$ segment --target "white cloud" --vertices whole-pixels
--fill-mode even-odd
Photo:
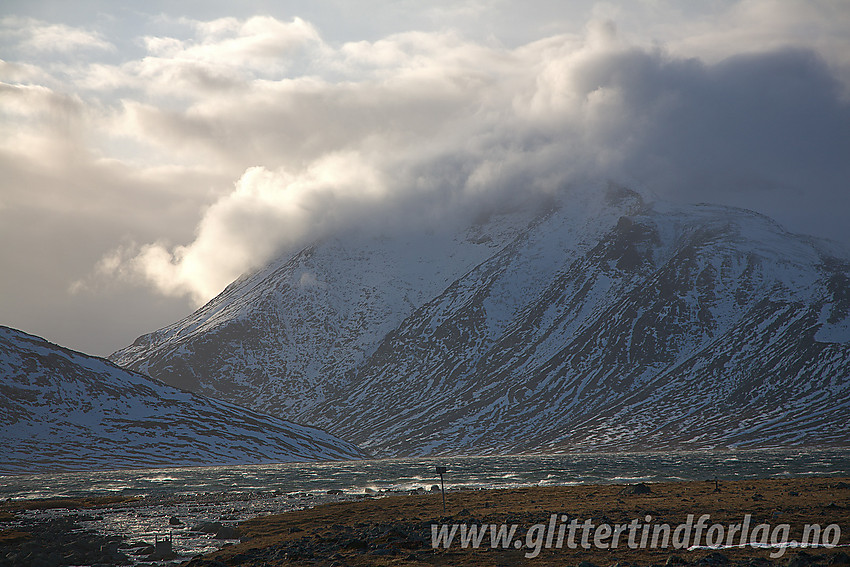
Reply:
[[[794,140],[795,135],[819,129],[842,145],[848,110],[839,103],[828,68],[811,52],[782,50],[714,63],[678,57],[660,48],[635,46],[621,40],[612,21],[590,22],[583,38],[556,36],[512,50],[483,46],[451,34],[404,33],[370,43],[348,43],[331,53],[326,46],[319,70],[329,72],[328,78],[250,79],[240,93],[196,100],[185,113],[133,102],[128,108],[142,133],[178,148],[193,147],[245,167],[233,191],[207,209],[191,243],[173,246],[160,242],[142,246],[119,265],[127,273],[145,278],[165,294],[190,294],[197,303],[208,299],[241,273],[265,262],[281,250],[304,245],[334,229],[359,223],[363,211],[379,208],[396,216],[429,218],[555,189],[572,180],[610,177],[635,180],[673,198],[706,200],[730,198],[740,185],[786,187],[790,178],[815,174],[818,157]],[[227,20],[210,27],[204,49],[217,52],[216,38],[227,38],[247,25]],[[332,78],[342,64],[359,69],[359,80]],[[830,175],[817,174],[830,184],[841,159],[833,155]],[[771,108],[762,97],[769,95],[776,100]]]
[[[671,52],[683,56],[695,56],[709,62],[716,62],[738,54],[764,52],[792,47],[812,49],[834,68],[850,93],[850,20],[850,11],[846,3],[829,0],[742,0],[730,3],[727,9],[705,14],[687,21],[662,22],[657,31]]]
[[[612,2],[594,9],[601,18],[556,30],[564,15],[544,21],[504,3],[466,2],[458,13],[423,9],[429,22],[457,20],[452,27],[423,32],[411,25],[369,40],[331,41],[304,19],[260,17],[176,20],[167,16],[138,35],[112,42],[96,32],[28,19],[2,19],[0,40],[14,47],[0,66],[0,165],[1,237],[23,242],[20,249],[3,249],[5,263],[23,273],[40,257],[43,267],[79,300],[118,286],[137,294],[142,284],[159,294],[205,301],[245,270],[265,262],[281,250],[304,245],[336,228],[382,221],[381,228],[439,221],[586,179],[612,178],[641,184],[666,197],[690,201],[716,201],[757,208],[800,230],[850,239],[841,211],[850,207],[847,190],[850,120],[841,88],[850,78],[849,10],[831,2],[741,1],[719,11],[661,1],[640,14],[651,23],[643,35],[634,26],[637,4]],[[517,27],[517,38],[530,29],[554,29],[549,34],[511,48],[482,32],[472,39],[463,30],[477,19],[497,33],[502,20]],[[70,61],[56,53],[58,31],[69,31],[66,48],[76,54]],[[49,226],[56,240],[52,249],[35,227]],[[26,276],[19,276],[16,290],[3,296],[27,295]],[[133,43],[142,53],[111,49]]]
[[[0,81],[4,81],[14,83],[34,83],[48,81],[49,75],[36,65],[13,63],[0,59]]]
[[[64,52],[83,49],[114,51],[115,46],[104,38],[100,33],[62,24],[53,24],[29,18],[23,18],[12,16],[6,16],[0,20],[0,34],[19,38],[19,47],[24,50],[30,50],[42,53]]]
[[[142,276],[164,293],[178,295],[189,294],[199,303],[207,300],[240,274],[270,257],[282,247],[291,246],[307,237],[314,238],[357,217],[367,207],[379,206],[386,195],[383,177],[356,153],[327,154],[296,175],[283,169],[272,171],[262,167],[249,168],[235,185],[234,190],[214,203],[206,212],[198,227],[195,240],[191,244],[172,247],[159,242],[132,249],[125,248],[107,255],[98,267],[99,271],[132,278]]]
[[[249,70],[262,76],[274,75],[285,71],[293,59],[307,50],[318,49],[323,45],[316,28],[298,17],[289,22],[283,22],[269,16],[255,16],[243,21],[232,18],[225,18],[207,22],[184,20],[197,31],[194,38],[185,40],[169,37],[146,37],[144,41],[150,55],[145,62],[147,67],[155,69],[159,67],[166,69],[170,66],[186,67],[210,70]]]

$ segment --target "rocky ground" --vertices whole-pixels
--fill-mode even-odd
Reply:
[[[8,529],[0,532],[0,566],[7,567],[54,567],[75,565],[100,566],[128,565],[134,563],[133,558],[141,559],[152,556],[155,552],[154,547],[143,543],[131,543],[122,538],[114,536],[104,536],[81,526],[80,522],[96,520],[96,516],[74,514],[70,516],[20,520],[16,529]]]
[[[115,535],[106,535],[98,528],[103,525],[104,517],[114,507],[155,507],[158,500],[165,505],[173,499],[98,498],[62,498],[42,500],[8,501],[0,504],[0,567],[22,567],[111,566],[126,565],[158,567],[178,560],[170,541],[163,538],[146,541]],[[200,522],[189,529],[221,539],[237,538],[234,528],[218,522]],[[172,518],[172,524],[182,524],[178,518]]]
[[[439,493],[406,493],[319,505],[308,509],[258,517],[240,523],[237,528],[212,524],[191,529],[229,529],[228,538],[239,537],[242,542],[185,562],[188,567],[309,565],[314,566],[456,566],[567,565],[581,567],[687,566],[705,567],[850,567],[850,479],[832,478],[656,483],[645,485],[592,485],[493,490],[460,490],[447,492],[445,512]],[[91,527],[106,507],[152,504],[104,498],[0,503],[0,567],[57,567],[77,565],[161,565],[173,559],[165,545],[159,550],[149,543],[100,534]],[[532,525],[547,525],[554,513],[562,524],[574,519],[616,525],[651,517],[651,524],[686,524],[689,515],[710,514],[707,524],[734,525],[749,515],[753,524],[788,525],[789,537],[798,539],[806,523],[837,527],[837,548],[790,548],[778,558],[776,549],[760,549],[749,546],[717,549],[629,548],[626,534],[617,549],[582,548],[579,535],[576,548],[539,545],[539,556],[528,558],[534,547],[525,537]],[[462,547],[457,536],[449,547],[432,547],[432,524],[476,526],[514,524],[518,527],[510,546],[493,548],[488,534],[478,548]],[[65,515],[33,517],[26,509],[66,509]],[[596,531],[590,530],[588,541],[593,543]]]
[[[605,485],[448,492],[445,514],[439,494],[402,495],[358,502],[331,504],[300,511],[253,519],[239,525],[243,542],[190,562],[191,567],[302,565],[353,566],[378,565],[500,566],[519,565],[627,566],[692,565],[699,567],[771,567],[850,567],[847,549],[850,533],[850,480],[831,478],[744,481],[660,483],[633,487]],[[617,549],[579,548],[542,549],[537,557],[529,558],[524,536],[533,524],[546,524],[553,514],[602,523],[617,524],[652,516],[652,523],[668,523],[672,526],[687,522],[688,515],[710,514],[709,524],[733,525],[751,514],[753,526],[764,523],[773,527],[788,523],[790,538],[799,537],[805,524],[836,525],[841,529],[837,548],[790,548],[778,558],[775,549],[739,548],[680,550],[656,548],[630,549],[624,540]],[[456,540],[449,548],[432,549],[431,530],[433,522],[449,524],[518,524],[517,537],[522,548],[491,549],[489,536],[478,549],[462,548]]]

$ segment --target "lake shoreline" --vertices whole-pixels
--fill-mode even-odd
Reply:
[[[301,494],[304,509],[252,516],[224,524],[237,530],[230,541],[204,555],[174,557],[193,567],[264,564],[269,565],[539,565],[612,566],[693,565],[697,567],[850,567],[847,551],[850,533],[850,477],[803,476],[795,478],[590,484],[507,488],[446,490],[445,512],[441,493],[422,490],[398,491],[367,491],[357,495]],[[224,492],[216,494],[143,498],[128,496],[15,500],[0,503],[0,565],[16,565],[19,558],[44,559],[53,567],[79,564],[79,557],[96,555],[102,565],[120,565],[127,556],[135,564],[165,565],[135,552],[144,542],[127,538],[104,537],[95,530],[80,532],[79,542],[61,531],[77,520],[100,516],[122,509],[146,509],[166,519],[177,503],[185,510],[204,503],[268,497],[261,493]],[[709,515],[700,531],[705,545],[708,531],[716,524],[725,530],[748,520],[750,536],[759,525],[767,525],[767,543],[787,525],[789,540],[799,536],[806,525],[819,525],[823,542],[832,543],[836,525],[839,531],[836,548],[759,549],[749,546],[715,549],[676,547],[675,530],[690,521],[694,530],[702,515]],[[36,510],[49,512],[41,521],[27,520],[26,529],[12,528],[14,521]],[[516,527],[510,542],[494,541],[491,527]],[[66,525],[50,515],[56,509],[68,513]],[[641,533],[658,529],[657,542],[649,536],[641,547]],[[433,529],[442,538],[434,549]],[[665,548],[664,524],[670,526]],[[616,543],[611,532],[621,527]],[[474,545],[474,531],[480,536],[477,549]],[[731,543],[742,541],[738,532]],[[471,538],[466,547],[461,540]],[[450,542],[445,539],[455,530]]]
[[[583,567],[616,565],[693,565],[715,567],[726,565],[808,567],[850,565],[846,547],[850,542],[850,478],[817,477],[750,480],[661,482],[634,485],[610,484],[479,490],[454,490],[446,492],[446,510],[439,493],[413,493],[322,505],[303,510],[255,518],[239,524],[241,542],[189,562],[192,567],[259,564],[276,565],[579,565]],[[734,525],[748,524],[745,546],[719,549],[691,549],[700,516],[706,515],[699,542],[703,542],[715,524],[724,530],[723,544]],[[788,539],[799,538],[807,526],[819,525],[821,542],[838,547],[756,549],[749,544],[780,539],[787,529]],[[464,549],[460,537],[492,526],[516,527],[512,541],[493,546],[492,533],[485,534],[476,549],[471,540]],[[672,536],[663,548],[665,528],[656,526],[669,525],[669,536],[691,521],[690,545],[675,549]],[[628,527],[612,548],[613,538],[602,523],[614,530],[623,525],[638,529],[630,541]],[[434,549],[434,534],[447,536],[456,525],[455,535],[447,547],[445,536]],[[641,547],[641,529],[658,538],[646,537]],[[742,538],[740,529],[730,541],[737,544]],[[571,545],[569,526],[575,521],[575,528]],[[712,531],[716,544],[719,527]]]

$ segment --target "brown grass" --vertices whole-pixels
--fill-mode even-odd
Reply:
[[[3,530],[0,530],[0,547],[10,545],[15,545],[32,537],[30,533],[12,529],[7,529]]]
[[[650,484],[650,494],[622,494],[624,485],[593,485],[476,491],[454,491],[447,493],[447,510],[444,516],[440,494],[409,494],[318,506],[311,509],[252,519],[239,526],[245,541],[207,556],[230,565],[245,564],[288,565],[440,565],[500,566],[505,565],[576,565],[585,560],[597,565],[700,563],[706,565],[721,558],[709,556],[710,550],[629,549],[624,535],[617,549],[543,549],[537,558],[525,559],[526,549],[490,549],[489,535],[480,549],[461,549],[456,542],[450,549],[431,550],[430,523],[520,524],[515,536],[524,538],[527,529],[534,524],[548,524],[551,514],[616,525],[651,516],[651,524],[683,524],[689,515],[711,514],[709,524],[740,524],[747,513],[752,516],[752,525],[763,523],[772,525],[791,524],[791,538],[800,538],[804,524],[839,525],[842,546],[850,541],[850,479],[822,478],[723,481],[716,492],[714,482],[671,482]],[[769,550],[748,548],[721,550],[734,563],[766,564]],[[833,550],[807,550],[811,556],[798,558],[798,563],[844,565],[845,557]],[[785,556],[771,562],[784,565],[799,552],[790,549]]]
[[[109,507],[118,504],[123,504],[131,502],[139,501],[140,497],[108,496],[100,496],[98,497],[69,498],[34,499],[32,500],[11,500],[0,503],[0,514],[25,510],[64,509],[88,509]]]

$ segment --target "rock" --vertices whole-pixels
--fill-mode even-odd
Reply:
[[[215,560],[211,560],[205,559],[201,556],[195,556],[185,567],[227,567],[227,565],[219,561]]]
[[[430,487],[430,491],[434,492],[439,491],[440,491],[440,486],[435,484]]]
[[[332,490],[328,490],[327,493],[329,495],[339,495],[343,494],[343,491],[338,489],[330,489]]]
[[[620,492],[621,495],[632,495],[647,494],[652,493],[651,488],[647,485],[643,483],[637,483],[639,484],[631,485],[626,487],[622,490]]]
[[[220,522],[201,522],[194,525],[190,531],[204,533],[213,534],[217,533],[223,526]]]
[[[182,525],[183,522],[178,518],[176,516],[172,516],[169,520],[169,525],[175,526]]]
[[[235,539],[239,539],[239,535],[237,529],[231,526],[223,526],[215,533],[214,538],[217,539],[227,539],[231,540]]]
[[[362,540],[358,539],[352,539],[348,541],[343,545],[343,549],[352,550],[365,551],[368,547],[368,543]]]
[[[725,555],[719,552],[711,552],[704,557],[697,561],[697,565],[710,566],[715,566],[726,565],[730,563],[729,558]]]
[[[804,567],[808,565],[813,562],[813,557],[804,551],[799,551],[795,553],[795,554],[788,558],[787,567]]]
[[[154,554],[155,550],[154,546],[150,545],[146,545],[138,548],[131,552],[132,555],[139,556],[149,556]]]

